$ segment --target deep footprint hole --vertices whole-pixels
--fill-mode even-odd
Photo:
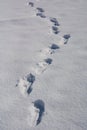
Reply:
[[[55,34],[58,34],[59,32],[58,27],[54,26],[52,26],[52,29]]]
[[[56,18],[50,18],[50,21],[54,23],[55,26],[59,26],[60,25],[57,20]]]
[[[57,31],[58,31],[58,28],[56,26],[52,26],[52,30]]]
[[[36,13],[36,16],[40,16],[42,18],[46,18],[46,16],[44,14],[40,13]]]
[[[46,63],[50,65],[50,63],[51,65],[53,60],[50,58],[48,58],[44,60]]]
[[[29,75],[28,73],[27,77],[26,75],[27,81],[31,83],[29,87],[28,88],[27,93],[30,94],[31,93],[33,89],[32,86],[35,80],[35,76],[34,75],[30,73]]]
[[[39,7],[35,8],[40,12],[44,12],[44,9]]]
[[[67,34],[62,37],[65,38],[67,40],[71,37],[70,34]]]
[[[43,101],[39,99],[37,100],[34,102],[33,102],[35,107],[38,109],[39,109],[40,113],[39,111],[39,116],[37,120],[37,125],[41,122],[43,114],[45,111],[45,105]]]
[[[28,82],[33,83],[35,80],[35,76],[31,73],[26,76]]]
[[[32,91],[33,90],[32,85],[30,85],[27,91],[27,92],[29,95]]]
[[[60,48],[59,47],[59,46],[55,44],[52,44],[50,48],[55,50]]]
[[[32,7],[34,7],[34,3],[33,2],[29,2],[29,5]]]

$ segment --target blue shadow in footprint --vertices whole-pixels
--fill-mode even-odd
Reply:
[[[39,109],[39,116],[37,120],[37,125],[41,122],[43,114],[45,111],[45,105],[43,101],[39,99],[37,100],[34,102],[33,102],[35,107],[38,109]]]
[[[30,73],[31,74],[29,74],[26,76],[27,80],[30,84],[29,89],[28,87],[27,93],[30,94],[31,93],[33,89],[32,86],[35,81],[35,76],[34,75]]]
[[[67,40],[66,41],[64,44],[68,44],[67,43],[71,36],[69,35],[71,34],[67,34],[62,37]]]

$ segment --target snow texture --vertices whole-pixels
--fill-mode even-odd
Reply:
[[[87,0],[37,0],[0,0],[0,130],[87,130],[87,35],[87,27],[86,29],[87,21]]]

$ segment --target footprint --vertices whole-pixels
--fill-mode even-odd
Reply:
[[[37,63],[36,73],[39,74],[43,73],[47,68],[48,64],[47,63],[43,61],[44,62],[41,62]]]
[[[35,80],[35,76],[34,75],[30,73],[30,75],[29,73],[26,77],[28,82],[31,83],[30,87],[28,88],[27,93],[30,94],[32,90],[32,86]]]
[[[55,50],[60,48],[58,45],[54,44],[53,44],[49,47],[53,50]]]
[[[22,78],[21,77],[16,86],[18,86],[20,90],[23,95],[27,95],[31,93],[32,89],[33,89],[32,86],[35,80],[35,76],[34,75],[30,73],[31,74],[29,74],[26,76]]]
[[[52,64],[52,59],[50,58],[48,58],[44,60],[48,65]]]
[[[60,26],[60,25],[57,20],[56,18],[50,18],[50,20],[53,24],[54,23],[55,26]]]
[[[65,39],[69,39],[70,38],[70,34],[67,34],[63,36]]]
[[[33,2],[29,2],[29,4],[28,5],[32,7],[34,7],[34,3]]]
[[[37,8],[38,12],[42,13],[45,12],[43,8],[37,7],[36,10]]]
[[[30,73],[30,75],[29,73],[26,77],[28,82],[31,82],[29,83],[33,84],[35,80],[35,76],[34,75]]]
[[[58,34],[59,32],[58,27],[54,26],[52,26],[52,29],[54,34]]]
[[[36,67],[32,68],[32,70],[35,74],[39,75],[43,73],[47,68],[51,63],[52,65],[52,59],[51,58],[47,58],[42,61],[36,64]]]
[[[35,14],[37,15],[35,16],[38,16],[42,18],[46,18],[46,17],[43,13],[39,12]]]
[[[45,12],[43,8],[38,7],[36,8],[38,12],[37,11],[36,16],[40,16],[42,18],[46,18],[45,14],[44,16],[44,12]]]
[[[29,112],[27,120],[30,127],[34,127],[38,125],[42,120],[43,113],[45,112],[45,105],[43,101],[39,99],[40,100],[36,100],[34,103],[33,101],[29,108],[28,112]]]
[[[65,43],[66,45],[68,41],[71,36],[69,35],[71,34],[67,34],[62,37],[65,39],[64,45]]]
[[[60,37],[60,39],[58,43],[59,46],[61,46],[68,43],[68,41],[70,37],[70,35],[65,35],[62,37]]]
[[[43,58],[45,58],[50,55],[54,53],[55,53],[56,50],[60,48],[57,44],[51,44],[50,46],[41,50],[40,51],[39,56]]]
[[[37,125],[42,121],[42,117],[45,111],[45,103],[41,100],[40,99],[36,100],[34,103],[33,101],[34,105],[34,108],[35,106],[38,110],[39,108],[39,116],[37,121]]]
[[[46,47],[48,48],[44,48],[43,50],[40,50],[40,54],[38,55],[41,55],[43,57],[47,57],[47,55],[49,55],[53,53],[53,49],[52,51],[51,47]]]

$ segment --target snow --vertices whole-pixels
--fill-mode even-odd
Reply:
[[[87,42],[87,30],[86,26],[87,22],[87,0],[30,0],[32,1],[25,0],[1,0],[0,3],[0,130],[49,130],[87,130]],[[56,35],[52,29],[52,26],[56,26],[55,23],[51,22],[50,19],[54,19],[58,22],[59,26],[57,26],[59,33]],[[43,18],[36,16],[37,11],[38,12],[37,8],[41,8],[45,11],[41,15],[47,16]],[[35,76],[35,80],[32,83],[27,80],[27,77],[30,73]],[[52,64],[47,64],[44,60],[49,58],[52,59]],[[52,44],[56,44],[59,48],[54,50],[51,47]],[[32,2],[35,4],[31,7],[28,2]],[[69,39],[65,38],[66,35],[70,35]],[[28,94],[27,92],[30,86],[31,90]],[[38,124],[38,120],[40,120]]]

